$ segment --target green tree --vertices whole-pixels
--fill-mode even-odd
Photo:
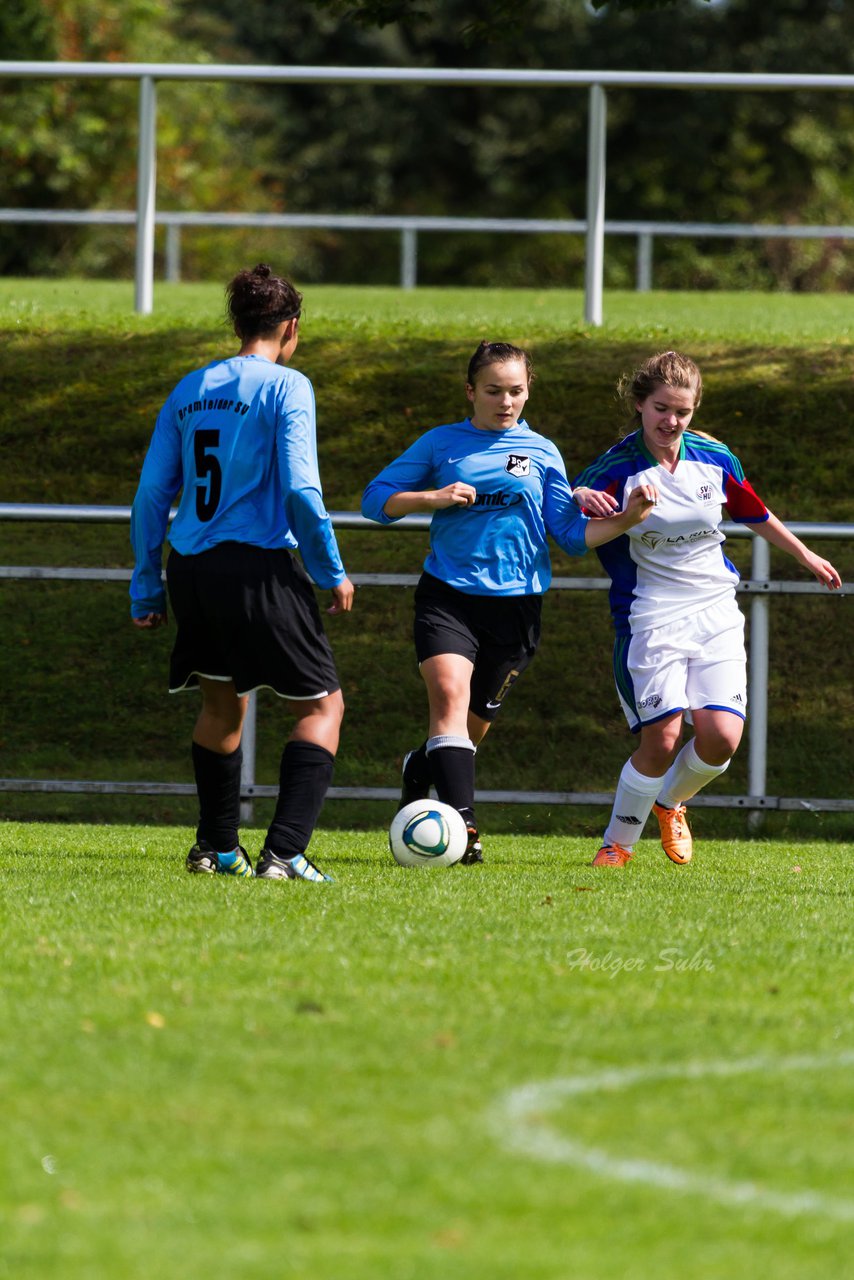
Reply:
[[[854,6],[841,0],[781,0],[766,6],[747,0],[612,0],[608,4],[570,0],[434,0],[196,0],[20,0],[13,13],[0,13],[0,35],[13,56],[355,66],[849,72],[854,58]],[[257,86],[165,83],[159,85],[158,204],[174,208],[583,218],[586,193],[588,94],[577,90],[314,84]],[[625,89],[609,91],[607,215],[614,219],[728,222],[853,223],[854,217],[854,110],[849,93],[755,93]],[[121,82],[0,82],[0,159],[6,179],[6,203],[40,207],[133,207],[137,86]],[[851,288],[854,278],[848,242],[675,240],[656,243],[656,283],[671,287]],[[322,230],[282,236],[192,232],[187,265],[197,275],[219,273],[223,252],[273,257],[302,280],[394,281],[397,277],[398,237]],[[419,278],[437,283],[579,284],[585,246],[575,237],[423,235],[419,244]],[[115,269],[121,257],[103,230],[57,234],[0,229],[0,270]],[[610,284],[631,284],[634,244],[609,238],[606,265]]]
[[[205,14],[216,13],[224,23],[211,55],[227,59],[237,45],[252,62],[347,65],[745,71],[849,71],[854,53],[854,7],[839,0],[781,0],[772,6],[737,0],[711,5],[700,0],[587,6],[567,0],[530,0],[524,7],[493,0],[442,0],[428,7],[413,0],[297,0],[286,7],[268,0],[208,0]],[[321,85],[281,86],[276,132],[285,207],[292,210],[584,217],[588,96],[582,91]],[[807,91],[756,94],[662,90],[609,91],[608,216],[615,219],[845,223],[854,221],[854,134],[850,95]],[[799,288],[851,286],[852,266],[844,243],[711,240],[704,244],[676,240],[658,245],[656,281],[676,287],[750,284]],[[422,236],[420,250],[421,278],[438,282],[580,283],[583,245],[573,238]],[[316,278],[396,278],[397,241],[324,232],[312,237],[302,265]],[[612,284],[632,281],[634,245],[610,239],[606,263]],[[191,36],[200,11],[196,8],[184,18]]]
[[[135,204],[139,85],[134,80],[70,79],[0,79],[0,158],[7,206],[44,209],[133,209]],[[270,146],[270,115],[258,112],[254,101],[224,84],[164,82],[158,87],[158,206],[165,208],[206,209],[261,209],[269,201],[274,162]],[[204,44],[192,44],[174,31],[177,8],[172,0],[19,0],[19,7],[0,11],[0,41],[10,58],[31,60],[204,62],[208,56]],[[0,229],[0,269],[6,274],[26,274],[75,269],[104,274],[127,268],[132,258],[132,232],[101,227],[93,230],[4,225]]]

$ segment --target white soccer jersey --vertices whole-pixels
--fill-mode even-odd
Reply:
[[[659,464],[646,448],[638,430],[607,451],[576,478],[572,486],[596,488],[611,493],[624,508],[632,491],[643,483],[656,485],[660,501],[641,524],[596,551],[612,581],[610,597],[612,615],[618,635],[630,634],[652,627],[659,627],[705,609],[723,599],[733,596],[740,575],[723,552],[722,509],[725,505],[732,520],[755,524],[767,520],[768,510],[747,481],[739,461],[724,444],[692,432],[682,434],[679,460],[673,473]]]

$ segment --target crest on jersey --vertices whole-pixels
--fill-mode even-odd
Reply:
[[[530,475],[530,457],[526,455],[509,454],[505,466],[505,470],[512,475],[519,477],[524,477]]]
[[[712,485],[704,483],[699,486],[697,490],[697,496],[700,501],[706,503],[712,502],[714,495]]]

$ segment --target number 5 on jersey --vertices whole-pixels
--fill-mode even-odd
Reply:
[[[199,429],[194,434],[194,458],[198,482],[196,488],[196,513],[200,522],[208,522],[213,518],[219,503],[222,491],[222,470],[218,459],[214,451],[219,447],[220,433],[217,429]]]

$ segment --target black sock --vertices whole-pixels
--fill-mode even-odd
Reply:
[[[197,841],[204,841],[216,851],[227,852],[236,848],[239,843],[240,791],[241,779],[242,747],[227,755],[212,751],[193,741],[192,746],[192,758],[199,803],[199,822],[196,834]]]
[[[419,790],[428,790],[432,783],[432,776],[425,740],[421,745],[410,753],[404,769],[404,780],[407,786]]]
[[[475,753],[472,747],[441,746],[429,751],[429,763],[438,799],[460,810],[467,810],[473,812],[475,784]]]
[[[284,748],[280,769],[279,795],[275,814],[268,831],[265,847],[280,857],[289,858],[306,851],[332,779],[334,756],[319,744],[297,740],[288,742]]]

